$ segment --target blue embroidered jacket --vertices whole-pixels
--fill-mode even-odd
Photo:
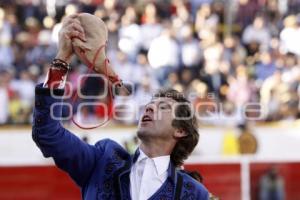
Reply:
[[[64,90],[57,89],[52,92],[48,89],[38,85],[35,90],[36,96],[35,100],[34,119],[32,133],[33,139],[42,152],[45,157],[53,157],[56,165],[61,169],[67,172],[81,189],[82,195],[82,199],[87,200],[130,200],[130,180],[129,176],[131,167],[139,155],[138,151],[132,156],[127,153],[119,144],[109,139],[101,140],[94,145],[90,145],[82,141],[63,127],[58,120],[54,120],[51,114],[57,117],[61,115],[61,107],[60,103]],[[208,200],[209,196],[205,187],[186,174],[176,170],[171,161],[168,170],[168,177],[158,191],[149,198],[151,200],[169,200],[173,199],[192,200]],[[55,99],[51,93],[55,95]]]

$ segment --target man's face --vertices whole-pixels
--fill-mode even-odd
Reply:
[[[153,138],[168,139],[172,138],[175,131],[174,127],[172,125],[173,118],[172,109],[176,102],[176,101],[170,98],[165,97],[161,97],[159,98],[155,98],[145,106],[145,110],[140,120],[139,121],[138,129],[137,133],[139,138],[142,139]]]

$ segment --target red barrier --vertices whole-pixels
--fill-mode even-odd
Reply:
[[[197,171],[203,176],[204,180],[204,184],[212,194],[219,197],[223,200],[241,200],[241,183],[240,164],[190,164],[185,166],[185,170],[192,171]]]
[[[68,176],[68,175],[57,168],[53,166],[49,166],[45,167],[40,166],[38,167],[0,167],[0,199],[3,200],[54,200],[81,200],[80,190],[72,181]]]
[[[0,167],[0,199],[5,200],[81,200],[80,190],[70,178],[67,174],[63,172],[54,166],[38,166],[36,167]],[[191,171],[199,171],[204,178],[204,185],[215,195],[219,197],[223,200],[241,200],[241,168],[240,164],[219,164],[189,164],[185,166],[185,169]],[[275,165],[279,173],[283,177],[285,184],[285,192],[287,200],[296,200],[300,199],[300,163],[278,163],[274,164],[270,163],[250,163],[251,199],[256,200],[258,195],[258,185],[260,177],[269,169]]]

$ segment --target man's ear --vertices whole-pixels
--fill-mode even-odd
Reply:
[[[187,136],[187,135],[186,131],[180,128],[176,128],[174,133],[174,137],[177,138],[181,138]]]

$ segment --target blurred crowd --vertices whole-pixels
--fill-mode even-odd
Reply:
[[[109,33],[107,54],[113,67],[124,81],[134,83],[133,94],[130,99],[118,95],[114,102],[120,107],[124,102],[128,105],[142,105],[149,100],[154,92],[161,87],[172,87],[184,93],[194,105],[199,120],[204,123],[215,124],[231,123],[238,124],[247,120],[264,121],[294,120],[300,117],[300,106],[299,102],[300,92],[300,13],[300,2],[296,0],[170,0],[163,1],[122,0],[18,0],[12,1],[0,0],[0,124],[26,124],[31,122],[35,85],[44,81],[50,63],[56,54],[59,31],[63,17],[74,13],[83,12],[91,13],[105,20]],[[73,59],[68,80],[76,85],[79,75],[86,72],[86,67],[77,60]],[[102,109],[82,109],[78,114],[87,121],[92,121],[104,114]],[[118,123],[132,124],[136,123],[136,118],[129,109],[126,120],[114,120]]]

